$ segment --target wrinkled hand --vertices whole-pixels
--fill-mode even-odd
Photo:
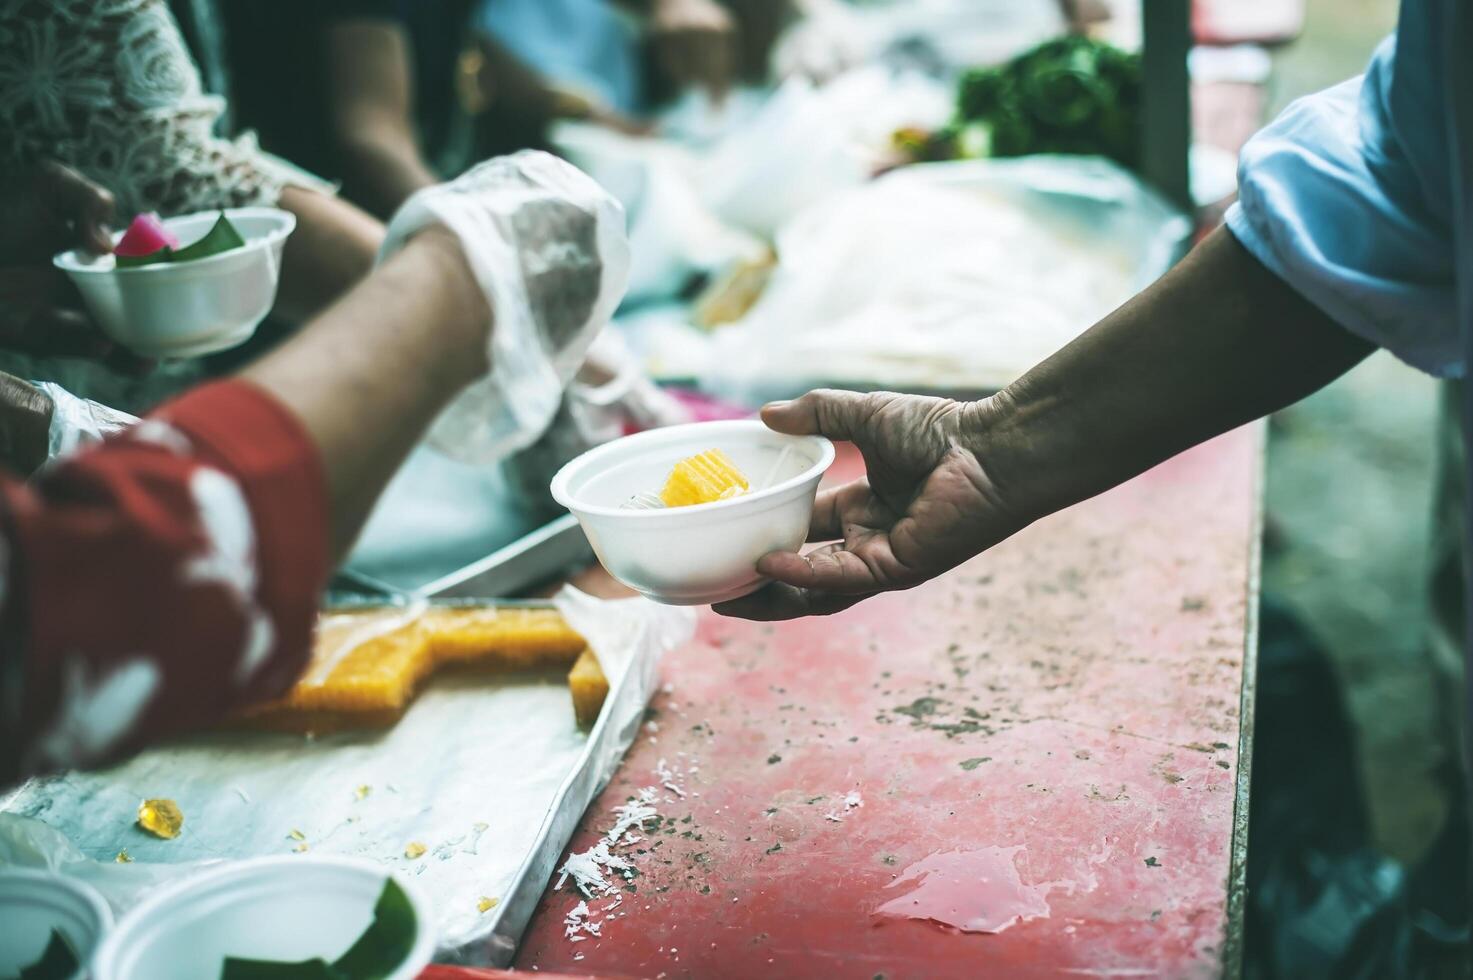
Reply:
[[[95,328],[66,277],[50,264],[54,253],[77,246],[100,254],[112,248],[107,226],[116,211],[112,195],[68,167],[47,162],[22,175],[5,179],[0,194],[0,346],[33,354],[103,357],[113,351],[114,345]]]
[[[758,570],[775,582],[756,594],[716,607],[719,614],[766,620],[835,613],[874,593],[911,588],[950,569],[1011,534],[1027,522],[1011,512],[975,447],[986,405],[910,395],[819,390],[793,401],[768,405],[762,418],[772,430],[795,435],[818,434],[856,444],[864,457],[868,477],[818,494],[808,540],[830,543],[806,555],[773,552],[759,561]]]
[[[660,65],[675,83],[682,86],[693,85],[704,87],[717,99],[722,98],[732,83],[736,57],[735,24],[730,14],[716,0],[657,0],[652,10],[649,29]]]

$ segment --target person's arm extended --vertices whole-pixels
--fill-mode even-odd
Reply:
[[[969,559],[1043,516],[1099,493],[1202,441],[1285,406],[1331,382],[1375,348],[1345,330],[1257,262],[1227,231],[1219,229],[1168,274],[998,395],[973,403],[887,393],[817,392],[763,409],[764,420],[778,432],[819,433],[857,443],[866,458],[868,478],[819,495],[810,540],[832,543],[807,556],[772,554],[758,565],[777,585],[720,608],[725,613],[759,619],[836,612],[875,592],[912,587]]]
[[[455,238],[439,227],[413,238],[374,275],[240,378],[207,384],[175,400],[123,432],[42,472],[27,485],[0,475],[0,705],[0,783],[56,768],[99,764],[161,737],[220,721],[234,708],[279,694],[295,680],[307,656],[319,595],[334,562],[353,539],[377,493],[436,413],[487,366],[489,309]]]
[[[388,20],[346,20],[332,24],[327,33],[328,86],[335,141],[343,170],[346,193],[373,213],[386,218],[414,192],[439,180],[423,159],[413,116],[412,56],[404,28]]]
[[[282,189],[276,206],[293,213],[297,220],[297,227],[284,245],[281,282],[273,312],[301,323],[311,318],[369,274],[384,236],[384,225],[347,200],[304,187],[288,186]]]
[[[1095,495],[1202,441],[1282,408],[1323,387],[1369,355],[1376,347],[1336,323],[1259,263],[1225,229],[1218,229],[1166,276],[979,408],[979,449],[1012,500],[1031,502],[1020,514],[1030,520]]]
[[[352,543],[384,485],[436,415],[463,386],[486,372],[488,307],[453,236],[434,227],[415,238],[406,249],[286,343],[243,372],[242,377],[264,389],[301,420],[320,453],[327,478],[333,555],[340,558]]]

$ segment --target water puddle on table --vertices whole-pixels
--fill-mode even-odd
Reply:
[[[1046,900],[1050,885],[1027,885],[1021,880],[1014,856],[1025,850],[1023,845],[937,852],[907,867],[887,888],[908,890],[877,907],[872,914],[883,919],[911,919],[928,920],[959,931],[973,933],[998,933],[1022,921],[1048,916],[1050,910]]]

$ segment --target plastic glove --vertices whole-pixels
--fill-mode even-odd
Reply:
[[[561,509],[552,499],[548,488],[554,475],[561,467],[584,452],[631,432],[694,421],[693,413],[652,382],[616,331],[606,331],[598,336],[577,379],[568,388],[560,410],[542,437],[533,446],[505,461],[504,472],[520,502],[554,512]]]
[[[138,421],[137,417],[74,395],[58,385],[48,382],[32,382],[52,401],[53,407],[48,434],[48,461],[73,454],[78,450],[99,442],[112,433],[128,428]]]
[[[559,411],[564,387],[582,362],[590,343],[612,314],[624,292],[630,260],[622,207],[606,191],[572,165],[546,153],[526,151],[480,163],[455,181],[417,192],[392,218],[380,256],[380,263],[418,232],[437,223],[455,234],[493,312],[488,375],[462,392],[433,425],[428,439],[436,448],[471,462],[493,462],[534,443]]]

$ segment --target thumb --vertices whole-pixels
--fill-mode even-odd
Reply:
[[[808,393],[795,400],[770,403],[762,409],[761,418],[767,426],[777,432],[793,435],[817,434],[843,441],[852,441],[860,435],[871,413],[869,395],[857,392],[829,389],[820,389]]]

